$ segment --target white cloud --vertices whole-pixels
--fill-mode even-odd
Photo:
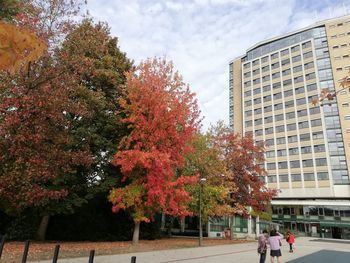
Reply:
[[[230,60],[244,53],[251,46],[267,38],[273,37],[311,24],[318,20],[328,18],[332,15],[341,15],[345,12],[342,4],[331,1],[320,2],[316,0],[307,1],[297,0],[190,0],[169,0],[165,1],[147,0],[130,0],[126,1],[118,0],[89,0],[88,5],[90,12],[96,19],[108,22],[112,29],[112,34],[119,38],[121,49],[126,52],[128,56],[137,62],[148,57],[165,56],[173,61],[175,66],[183,76],[185,80],[197,94],[202,113],[205,118],[204,127],[220,119],[228,123],[228,64]]]

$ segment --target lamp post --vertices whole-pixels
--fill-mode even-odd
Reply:
[[[203,183],[205,183],[206,179],[207,178],[200,178],[199,184],[199,246],[202,246],[203,235],[202,226],[202,193]]]

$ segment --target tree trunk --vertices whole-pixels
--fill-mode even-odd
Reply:
[[[50,217],[50,215],[44,215],[41,220],[38,230],[37,229],[36,239],[40,241],[44,241],[46,236],[46,233]]]
[[[139,241],[140,224],[140,222],[135,222],[134,230],[133,235],[133,239],[132,243],[133,245],[137,245]]]

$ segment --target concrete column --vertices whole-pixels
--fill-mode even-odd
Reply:
[[[259,225],[260,219],[258,215],[256,218],[256,236],[257,238],[260,233],[260,223]]]
[[[251,215],[249,215],[248,220],[248,236],[251,237],[252,235],[252,219]]]

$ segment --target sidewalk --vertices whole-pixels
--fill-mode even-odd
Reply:
[[[109,256],[96,256],[94,262],[97,263],[130,263],[132,255],[137,257],[137,263],[193,262],[212,263],[229,263],[227,262],[247,263],[258,262],[258,255],[256,251],[257,245],[255,242],[242,244],[226,245],[217,246],[168,250],[115,255]],[[306,263],[326,263],[330,262],[339,263],[350,263],[350,243],[341,241],[339,242],[332,240],[320,240],[316,238],[303,238],[296,239],[296,249],[294,253],[288,253],[289,249],[287,243],[283,242],[282,251],[282,262],[299,263],[305,262]],[[76,258],[74,259],[60,259],[59,262],[73,263],[84,263],[88,262],[88,258]],[[269,255],[265,261],[269,263]],[[47,263],[52,261],[40,261]]]

